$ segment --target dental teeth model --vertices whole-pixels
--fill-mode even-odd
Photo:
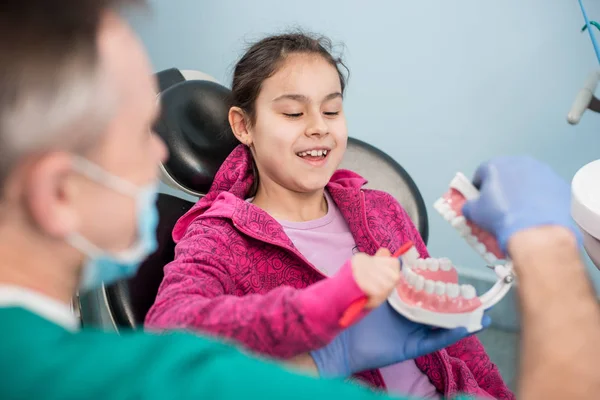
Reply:
[[[466,201],[476,199],[479,195],[478,191],[462,173],[458,173],[450,184],[450,190],[434,204],[434,208],[451,224],[475,251],[481,255],[488,264],[494,264],[500,259],[504,258],[503,254],[493,236],[476,225],[466,220],[462,213],[462,208]]]
[[[391,306],[401,314],[412,321],[443,328],[465,327],[469,332],[480,330],[484,311],[492,307],[504,297],[512,285],[515,277],[510,262],[492,267],[499,279],[490,290],[478,298],[475,289],[472,285],[459,285],[457,271],[448,258],[436,258],[420,259],[417,250],[413,247],[400,256],[402,263],[402,278],[397,288],[388,299]],[[494,237],[473,223],[466,221],[461,210],[465,202],[479,197],[479,192],[463,174],[458,173],[451,183],[449,191],[435,203],[434,207],[489,264],[502,260],[504,256]]]

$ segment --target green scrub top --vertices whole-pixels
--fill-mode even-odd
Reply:
[[[120,334],[92,330],[70,331],[22,307],[4,305],[0,312],[2,330],[0,344],[0,399],[106,400],[111,399],[154,399],[158,400],[177,399],[233,400],[248,399],[346,399],[372,399],[391,398],[386,395],[358,385],[335,380],[318,379],[294,373],[272,362],[260,360],[243,354],[234,347],[210,339],[182,333],[152,334],[132,331]]]

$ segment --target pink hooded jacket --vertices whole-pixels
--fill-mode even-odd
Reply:
[[[230,155],[219,170],[209,193],[178,221],[172,234],[176,244],[175,260],[165,267],[165,275],[155,302],[146,317],[146,327],[152,329],[190,329],[234,340],[252,351],[278,358],[286,358],[320,348],[341,332],[339,320],[348,306],[364,295],[353,279],[349,261],[334,277],[327,278],[302,256],[285,233],[281,225],[265,212],[245,200],[253,182],[251,156],[245,146],[240,145]],[[393,252],[408,240],[413,241],[422,257],[428,257],[427,249],[404,209],[391,195],[380,191],[360,189],[367,182],[355,173],[339,169],[326,187],[350,226],[359,250],[372,255],[382,246]],[[443,350],[415,359],[417,366],[425,373],[440,392],[447,396],[464,393],[487,398],[514,399],[513,395],[505,385],[496,366],[490,361],[483,347],[474,335]],[[367,371],[356,376],[376,387],[385,387],[380,371]]]

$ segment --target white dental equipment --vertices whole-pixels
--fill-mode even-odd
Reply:
[[[475,289],[470,285],[457,285],[458,275],[448,259],[430,260],[420,259],[415,247],[401,256],[403,277],[399,286],[390,296],[388,301],[395,310],[412,321],[442,328],[450,328],[465,327],[470,333],[483,329],[481,324],[484,312],[504,298],[516,280],[510,260],[503,265],[490,266],[496,274],[497,282],[482,296],[476,297]],[[479,197],[479,192],[463,174],[458,173],[450,185],[450,192],[435,203],[434,207],[490,265],[503,257],[493,237],[464,218],[461,211],[463,202]],[[427,279],[438,275],[442,280]],[[455,273],[452,279],[450,271]],[[445,275],[439,274],[445,270]]]
[[[579,123],[585,111],[589,109],[596,112],[600,112],[600,101],[594,95],[598,82],[600,79],[600,71],[595,71],[588,77],[583,87],[579,92],[576,97],[567,116],[567,120],[570,124],[574,125]]]
[[[600,101],[594,95],[600,76],[600,71],[594,71],[587,79],[584,86],[578,93],[567,117],[567,121],[571,124],[578,124],[584,112],[588,109],[596,112],[600,112]],[[578,0],[579,4],[585,24],[583,30],[587,29],[597,60],[600,64],[600,48],[597,42],[594,34],[592,30],[592,25],[599,26],[596,22],[590,23],[589,19],[582,0]]]
[[[600,269],[600,160],[596,160],[582,167],[573,177],[571,186],[572,192],[572,198],[571,213],[574,220],[581,229],[583,236],[584,247],[593,263]],[[598,71],[591,74],[577,96],[567,118],[569,123],[576,124],[580,121],[582,114],[588,109],[600,113],[600,100],[594,95],[600,76]],[[597,58],[600,64],[600,50],[585,9],[582,0],[578,0],[589,36]]]
[[[571,213],[573,218],[582,231],[584,246],[593,263],[600,269],[600,160],[596,160],[582,167],[573,177],[571,186],[572,192],[572,196]]]

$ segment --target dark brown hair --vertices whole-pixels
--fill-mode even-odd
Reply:
[[[297,31],[267,37],[251,45],[235,66],[232,85],[232,105],[241,108],[249,119],[248,123],[253,124],[256,118],[255,109],[255,104],[264,81],[275,74],[289,55],[294,54],[307,54],[320,56],[337,69],[343,94],[346,87],[349,71],[340,56],[333,56],[333,42],[327,37]]]

